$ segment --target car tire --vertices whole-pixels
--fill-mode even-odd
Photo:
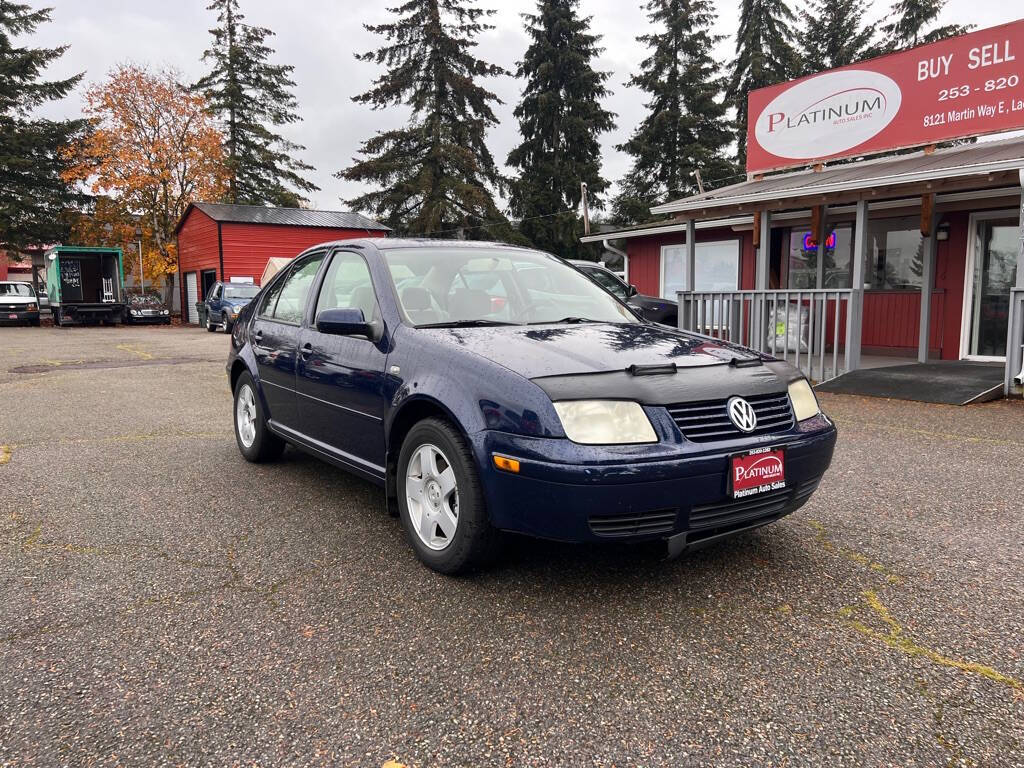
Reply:
[[[501,542],[501,533],[491,526],[477,468],[472,454],[462,436],[445,420],[430,418],[417,423],[410,431],[403,442],[398,463],[397,487],[400,518],[410,543],[420,560],[431,569],[447,575],[455,575],[490,564],[497,556]],[[455,508],[454,532],[449,535],[444,532],[443,519],[450,524],[453,504]],[[434,452],[433,471],[428,472],[423,465],[427,452]],[[444,486],[451,481],[446,470],[453,472],[455,486],[446,492]],[[421,480],[418,488],[410,486],[411,473]]]
[[[59,309],[52,309],[51,312],[53,323],[55,327],[60,327],[62,323],[61,318],[61,313]]]
[[[222,321],[223,329],[226,334],[231,334],[231,327],[228,320],[226,314],[222,314]]]
[[[216,328],[212,323],[212,318],[208,313],[206,323],[206,330],[211,333],[216,332]]]
[[[41,323],[41,319],[37,318],[31,321],[30,320],[30,325],[34,327],[40,327]]]
[[[254,381],[250,373],[244,372],[236,382],[233,400],[233,419],[236,442],[243,457],[248,461],[255,463],[269,462],[279,458],[284,451],[285,443],[282,439],[270,432]]]

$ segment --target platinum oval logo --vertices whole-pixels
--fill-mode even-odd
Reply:
[[[897,82],[882,74],[863,70],[845,70],[825,74],[803,81],[784,91],[769,103],[759,115],[755,124],[755,138],[766,151],[786,159],[810,159],[826,157],[852,149],[877,135],[893,121],[901,106],[902,94]]]

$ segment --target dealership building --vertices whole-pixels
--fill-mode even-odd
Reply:
[[[1024,137],[1012,134],[972,143],[953,141],[1024,129],[1024,20],[750,93],[747,181],[652,207],[664,220],[583,238],[625,251],[628,279],[643,293],[679,300],[679,327],[739,342],[789,359],[825,389],[963,404],[1019,392],[1024,336],[1024,268],[1018,268],[1024,243]]]

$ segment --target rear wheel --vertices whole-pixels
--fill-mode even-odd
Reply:
[[[410,542],[421,561],[436,571],[447,574],[456,574],[487,564],[495,558],[500,544],[500,533],[490,525],[477,470],[472,454],[462,437],[449,423],[439,419],[427,419],[414,426],[404,440],[398,463],[398,492],[400,516]]]
[[[234,395],[234,421],[236,441],[240,451],[246,460],[257,463],[275,460],[280,457],[285,447],[285,442],[269,431],[264,413],[251,375],[246,372],[241,375],[236,383]]]

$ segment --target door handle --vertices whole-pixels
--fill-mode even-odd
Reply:
[[[261,330],[257,330],[254,335],[254,340],[257,342],[261,341],[261,340],[263,336],[263,331]]]
[[[308,342],[300,348],[300,353],[303,358],[307,358],[312,354],[313,350],[313,345]]]

